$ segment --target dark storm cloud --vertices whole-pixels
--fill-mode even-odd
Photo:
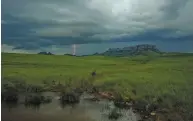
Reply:
[[[33,50],[44,48],[54,45],[69,45],[73,44],[102,43],[129,41],[164,40],[176,40],[193,39],[192,34],[193,36],[193,15],[191,11],[193,11],[193,0],[144,0],[139,2],[139,0],[129,0],[125,1],[121,0],[120,1],[114,0],[83,0],[79,1],[75,0],[2,0],[2,44],[12,46],[16,49]]]
[[[189,0],[168,0],[168,4],[161,9],[166,12],[164,12],[165,14],[165,19],[175,19],[179,16],[180,12],[179,14],[180,11],[178,10],[185,8],[183,7],[187,7],[185,6],[188,1]]]

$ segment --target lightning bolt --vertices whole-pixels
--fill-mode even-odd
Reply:
[[[73,53],[71,54],[76,55],[76,44],[73,44],[72,47],[73,49]]]

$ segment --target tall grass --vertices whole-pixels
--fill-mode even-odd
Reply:
[[[153,102],[155,98],[162,97],[165,103],[163,104],[170,104],[170,106],[176,102],[176,100],[182,101],[186,106],[186,108],[191,110],[191,106],[193,98],[192,92],[193,86],[193,55],[191,54],[178,54],[167,54],[160,56],[147,56],[125,57],[115,57],[93,56],[78,57],[70,56],[48,55],[38,55],[16,54],[12,54],[2,53],[2,79],[6,78],[20,80],[24,80],[28,83],[40,84],[44,80],[55,80],[61,83],[68,83],[70,84],[69,80],[73,80],[73,84],[79,85],[84,80],[88,80],[84,83],[92,83],[99,87],[103,90],[107,90],[119,92],[124,98],[132,98],[137,100],[149,96],[153,97],[148,102]],[[92,78],[90,73],[96,69],[96,77]],[[132,94],[132,90],[136,90],[136,95]]]

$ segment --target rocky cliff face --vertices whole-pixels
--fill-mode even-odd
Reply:
[[[113,56],[127,56],[142,55],[148,53],[146,52],[160,53],[160,52],[156,47],[155,45],[143,44],[142,45],[130,46],[131,47],[117,48],[111,48],[109,49],[105,52],[100,54],[100,55]]]

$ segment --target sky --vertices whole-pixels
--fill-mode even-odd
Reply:
[[[83,54],[91,54],[97,52],[102,52],[110,48],[124,47],[139,44],[155,44],[161,51],[184,52],[193,52],[193,0],[2,0],[1,13],[1,21],[2,33],[1,31],[2,41],[1,46],[3,52],[30,53],[36,53],[42,51],[49,51],[55,54],[59,54],[72,53],[72,45],[76,43],[76,54],[80,55]]]

